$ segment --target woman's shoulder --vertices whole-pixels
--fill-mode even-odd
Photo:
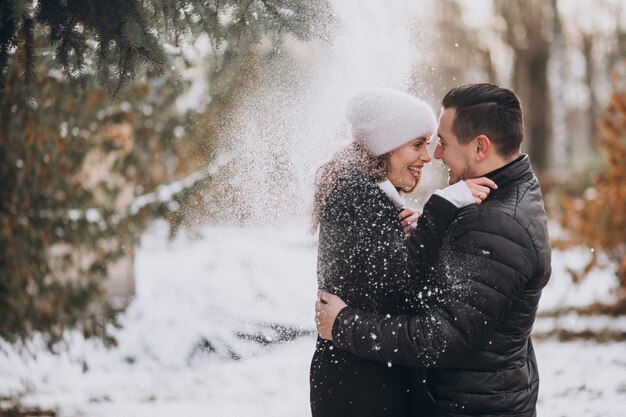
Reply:
[[[376,192],[375,191],[379,188],[374,178],[361,170],[354,170],[344,174],[337,178],[335,185],[332,189],[336,192],[339,192],[343,194],[359,194]]]
[[[358,211],[369,211],[378,212],[393,208],[393,204],[379,186],[375,178],[362,171],[356,170],[340,176],[337,180],[329,196],[328,205],[342,207],[346,210],[349,206]]]

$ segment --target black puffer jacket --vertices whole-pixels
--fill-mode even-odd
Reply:
[[[373,179],[358,170],[338,180],[328,198],[320,223],[318,262],[318,287],[338,295],[352,305],[382,314],[400,314],[413,308],[407,301],[407,291],[416,285],[409,279],[406,242],[398,216],[399,212]],[[333,348],[332,343],[318,338],[311,366],[311,408],[314,417],[329,416],[408,416],[410,403],[411,369],[357,357],[351,353]],[[428,202],[414,232],[416,237],[413,242],[421,249],[420,263],[411,268],[424,268],[438,252],[445,230],[459,210],[453,205],[435,194]]]
[[[350,306],[339,313],[333,328],[334,346],[362,357],[381,361],[427,368],[425,375],[416,370],[413,414],[417,416],[507,416],[534,417],[539,383],[536,361],[530,337],[542,289],[547,283],[551,272],[549,243],[545,212],[538,182],[533,173],[527,156],[522,156],[515,161],[488,175],[498,186],[483,204],[462,209],[449,228],[427,289],[423,291],[428,310],[409,316],[387,317]]]

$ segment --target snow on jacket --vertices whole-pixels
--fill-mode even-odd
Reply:
[[[414,416],[506,416],[527,417],[535,416],[539,381],[535,356],[530,337],[542,289],[549,281],[551,252],[542,195],[527,156],[523,155],[513,162],[487,175],[499,185],[484,203],[463,208],[448,229],[427,286],[420,293],[427,308],[411,315],[385,316],[366,308],[350,306],[341,310],[333,326],[333,346],[365,358],[423,368],[415,370]]]
[[[318,259],[318,287],[340,297],[352,306],[382,313],[404,312],[407,287],[414,288],[420,277],[414,270],[408,273],[407,266],[411,262],[411,269],[424,269],[433,262],[439,251],[445,231],[458,212],[454,205],[438,195],[433,195],[426,204],[409,241],[405,241],[403,230],[398,217],[399,211],[371,177],[359,170],[341,178],[329,196],[320,224]]]
[[[410,310],[411,305],[406,303],[408,289],[416,286],[407,272],[408,265],[407,244],[398,216],[399,211],[372,178],[361,172],[356,171],[339,179],[328,197],[320,222],[318,258],[318,287],[338,295],[352,305],[382,314],[399,314]],[[313,416],[408,416],[411,399],[409,395],[411,369],[360,358],[348,352],[333,349],[332,342],[318,339],[311,366],[311,407]],[[435,195],[428,201],[413,233],[422,251],[420,264],[412,265],[417,269],[433,261],[443,238],[445,229],[455,217],[458,209],[444,198]]]

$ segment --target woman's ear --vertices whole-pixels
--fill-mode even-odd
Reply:
[[[475,138],[475,162],[479,163],[485,161],[488,157],[490,153],[491,149],[491,142],[489,138],[485,135],[480,135]]]

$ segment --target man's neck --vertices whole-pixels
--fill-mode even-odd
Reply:
[[[477,173],[474,177],[481,177],[486,175],[503,167],[519,158],[522,155],[519,153],[507,158],[503,158],[499,156],[494,156],[486,161],[478,167]]]

